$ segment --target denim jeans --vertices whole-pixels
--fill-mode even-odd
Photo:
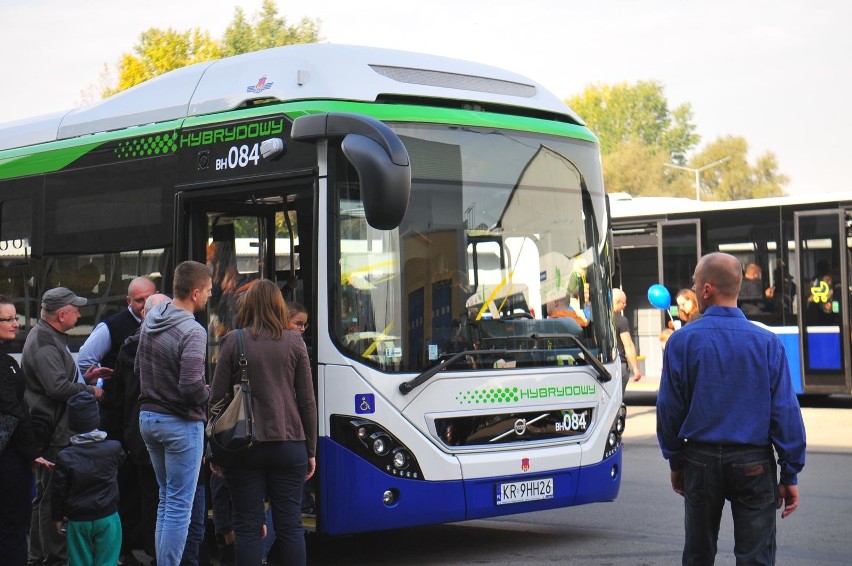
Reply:
[[[177,566],[180,562],[188,534],[203,450],[203,423],[171,415],[141,410],[139,417],[141,434],[148,449],[159,487],[159,499],[155,537],[157,564],[163,566]]]
[[[183,566],[198,566],[201,554],[201,549],[205,533],[206,513],[206,491],[202,475],[199,476],[193,501],[190,521],[187,538],[180,564]]]
[[[775,564],[776,536],[777,467],[772,446],[765,447],[741,445],[724,446],[699,443],[687,443],[684,453],[685,529],[684,565],[713,565],[715,558],[722,511],[726,500],[730,501],[734,525],[735,553],[737,564]]]
[[[259,442],[224,468],[224,475],[232,498],[235,538],[236,564],[247,566],[260,566],[266,550],[262,536],[264,497],[269,497],[276,540],[281,553],[280,562],[289,566],[298,566],[306,564],[306,555],[304,533],[301,520],[302,487],[307,469],[307,451],[304,441],[284,441],[280,442]]]

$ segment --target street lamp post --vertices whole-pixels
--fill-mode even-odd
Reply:
[[[695,176],[695,180],[696,200],[700,201],[700,173],[706,170],[719,165],[731,159],[730,155],[699,168],[693,168],[672,164],[664,164],[665,167],[668,167],[693,172]]]

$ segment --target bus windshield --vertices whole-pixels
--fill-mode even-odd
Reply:
[[[391,123],[407,147],[412,165],[412,190],[407,214],[398,230],[375,230],[366,223],[354,172],[340,172],[335,186],[338,248],[331,257],[339,279],[331,328],[339,348],[347,355],[387,372],[419,372],[461,351],[493,350],[495,354],[462,356],[455,369],[518,367],[532,365],[570,365],[586,363],[569,334],[579,338],[589,350],[606,362],[612,359],[612,331],[609,325],[609,260],[604,256],[607,221],[596,146],[592,143],[551,136],[488,128]]]

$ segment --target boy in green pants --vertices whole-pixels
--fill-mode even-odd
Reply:
[[[122,539],[121,526],[117,510],[119,497],[117,479],[117,472],[125,457],[124,450],[118,441],[106,439],[106,433],[98,429],[100,418],[98,405],[94,396],[87,392],[81,392],[68,399],[67,406],[69,428],[74,434],[71,438],[71,445],[60,452],[54,471],[51,507],[57,530],[61,532],[62,519],[67,517],[67,531],[68,563],[73,565],[114,566],[118,562]]]

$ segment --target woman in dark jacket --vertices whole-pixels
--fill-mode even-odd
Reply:
[[[276,537],[281,552],[280,563],[303,566],[306,562],[304,534],[301,522],[302,483],[314,474],[317,433],[317,412],[307,351],[300,333],[288,329],[288,312],[280,290],[270,280],[259,280],[248,289],[237,313],[237,326],[243,329],[254,418],[255,445],[231,458],[220,459],[217,463],[223,470],[233,506],[236,562],[242,566],[261,565],[263,558],[264,497],[269,498]],[[231,392],[240,379],[237,331],[231,331],[223,337],[212,385],[210,407]]]
[[[49,464],[42,458],[33,433],[28,407],[24,399],[25,379],[22,371],[15,359],[6,353],[5,348],[16,336],[19,327],[15,307],[7,297],[0,295],[0,415],[16,417],[17,422],[12,436],[0,455],[0,562],[14,566],[27,564],[27,536],[29,532],[33,490],[33,463]]]

